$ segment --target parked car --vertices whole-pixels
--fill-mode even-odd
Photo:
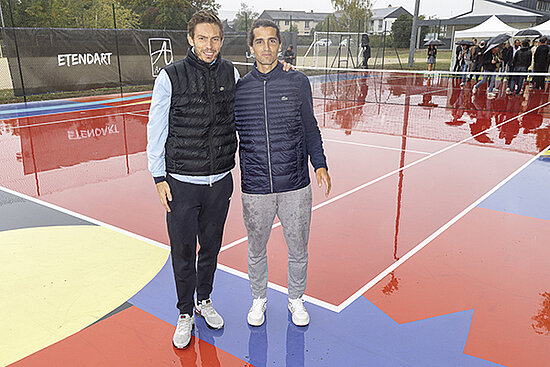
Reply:
[[[319,46],[327,46],[327,43],[329,47],[330,46],[332,45],[332,41],[329,39],[320,39],[314,43],[316,44],[314,45]]]
[[[340,41],[340,46],[342,46],[347,47],[348,45],[348,41],[350,42],[350,46],[353,46],[355,43],[356,42],[352,39],[344,38],[346,39],[342,39],[341,43]]]

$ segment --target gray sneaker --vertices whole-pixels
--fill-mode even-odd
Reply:
[[[215,329],[221,329],[224,325],[224,320],[217,312],[214,308],[210,299],[199,302],[195,307],[195,313],[199,316],[203,317],[208,327]]]
[[[194,316],[190,316],[189,314],[180,315],[177,323],[176,330],[173,337],[173,344],[175,348],[182,349],[188,347],[190,343],[191,339],[191,332],[194,326]]]

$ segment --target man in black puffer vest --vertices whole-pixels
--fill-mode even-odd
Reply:
[[[237,73],[231,62],[221,58],[219,54],[223,41],[223,26],[217,16],[208,11],[199,11],[193,15],[188,24],[188,41],[192,47],[185,58],[163,68],[155,82],[149,115],[147,152],[149,168],[154,178],[161,201],[167,212],[167,222],[178,301],[177,306],[180,313],[173,339],[175,348],[184,348],[189,345],[194,324],[193,306],[197,315],[203,317],[209,327],[217,329],[224,327],[224,320],[213,308],[210,296],[225,222],[233,189],[233,183],[230,171],[234,166],[237,143],[234,116],[234,102]],[[200,247],[196,269],[196,240],[198,236]],[[193,301],[196,290],[197,302]]]
[[[261,19],[254,22],[249,33],[249,46],[256,59],[254,69],[238,82],[235,105],[235,118],[240,140],[239,145],[242,190],[243,216],[248,235],[248,272],[252,288],[253,302],[246,321],[252,326],[261,326],[265,320],[267,277],[267,262],[266,247],[275,216],[280,218],[288,248],[288,307],[292,314],[292,322],[300,327],[309,324],[309,317],[302,300],[306,285],[308,257],[307,247],[311,217],[312,197],[308,166],[309,157],[315,169],[318,185],[325,183],[327,196],[331,187],[320,133],[313,111],[311,86],[308,79],[303,73],[296,71],[284,72],[277,60],[277,54],[281,49],[280,30],[273,21]]]

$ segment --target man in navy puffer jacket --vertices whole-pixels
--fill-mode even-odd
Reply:
[[[237,85],[235,104],[235,119],[240,141],[239,145],[242,191],[243,215],[248,234],[248,267],[254,301],[246,319],[251,326],[261,326],[265,319],[267,281],[267,258],[266,247],[275,215],[280,218],[288,248],[288,283],[289,307],[294,325],[305,326],[310,321],[302,299],[306,286],[308,256],[307,247],[311,216],[312,197],[308,166],[308,156],[315,170],[318,184],[325,183],[327,197],[331,188],[321,136],[313,111],[311,87],[307,76],[297,71],[284,72],[276,57],[281,48],[280,33],[277,24],[267,20],[257,20],[252,26],[249,35],[249,46],[257,61],[253,70],[240,80]]]

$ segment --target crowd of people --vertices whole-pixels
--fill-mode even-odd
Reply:
[[[523,92],[525,85],[530,85],[534,89],[545,89],[545,75],[534,75],[531,80],[526,80],[526,76],[521,74],[499,76],[498,73],[523,73],[532,72],[536,74],[547,73],[550,63],[550,51],[547,38],[544,36],[534,40],[532,44],[529,39],[520,40],[516,38],[512,44],[508,41],[499,45],[489,45],[483,40],[478,43],[476,39],[472,40],[473,45],[463,44],[457,46],[455,53],[456,59],[454,71],[463,71],[461,89],[474,79],[476,84],[471,89],[475,95],[481,86],[487,83],[487,98],[495,98],[498,91],[497,80],[502,80],[501,87],[506,86],[506,94],[519,94]],[[487,74],[475,74],[480,72],[487,72]],[[430,56],[430,48],[427,55]]]

